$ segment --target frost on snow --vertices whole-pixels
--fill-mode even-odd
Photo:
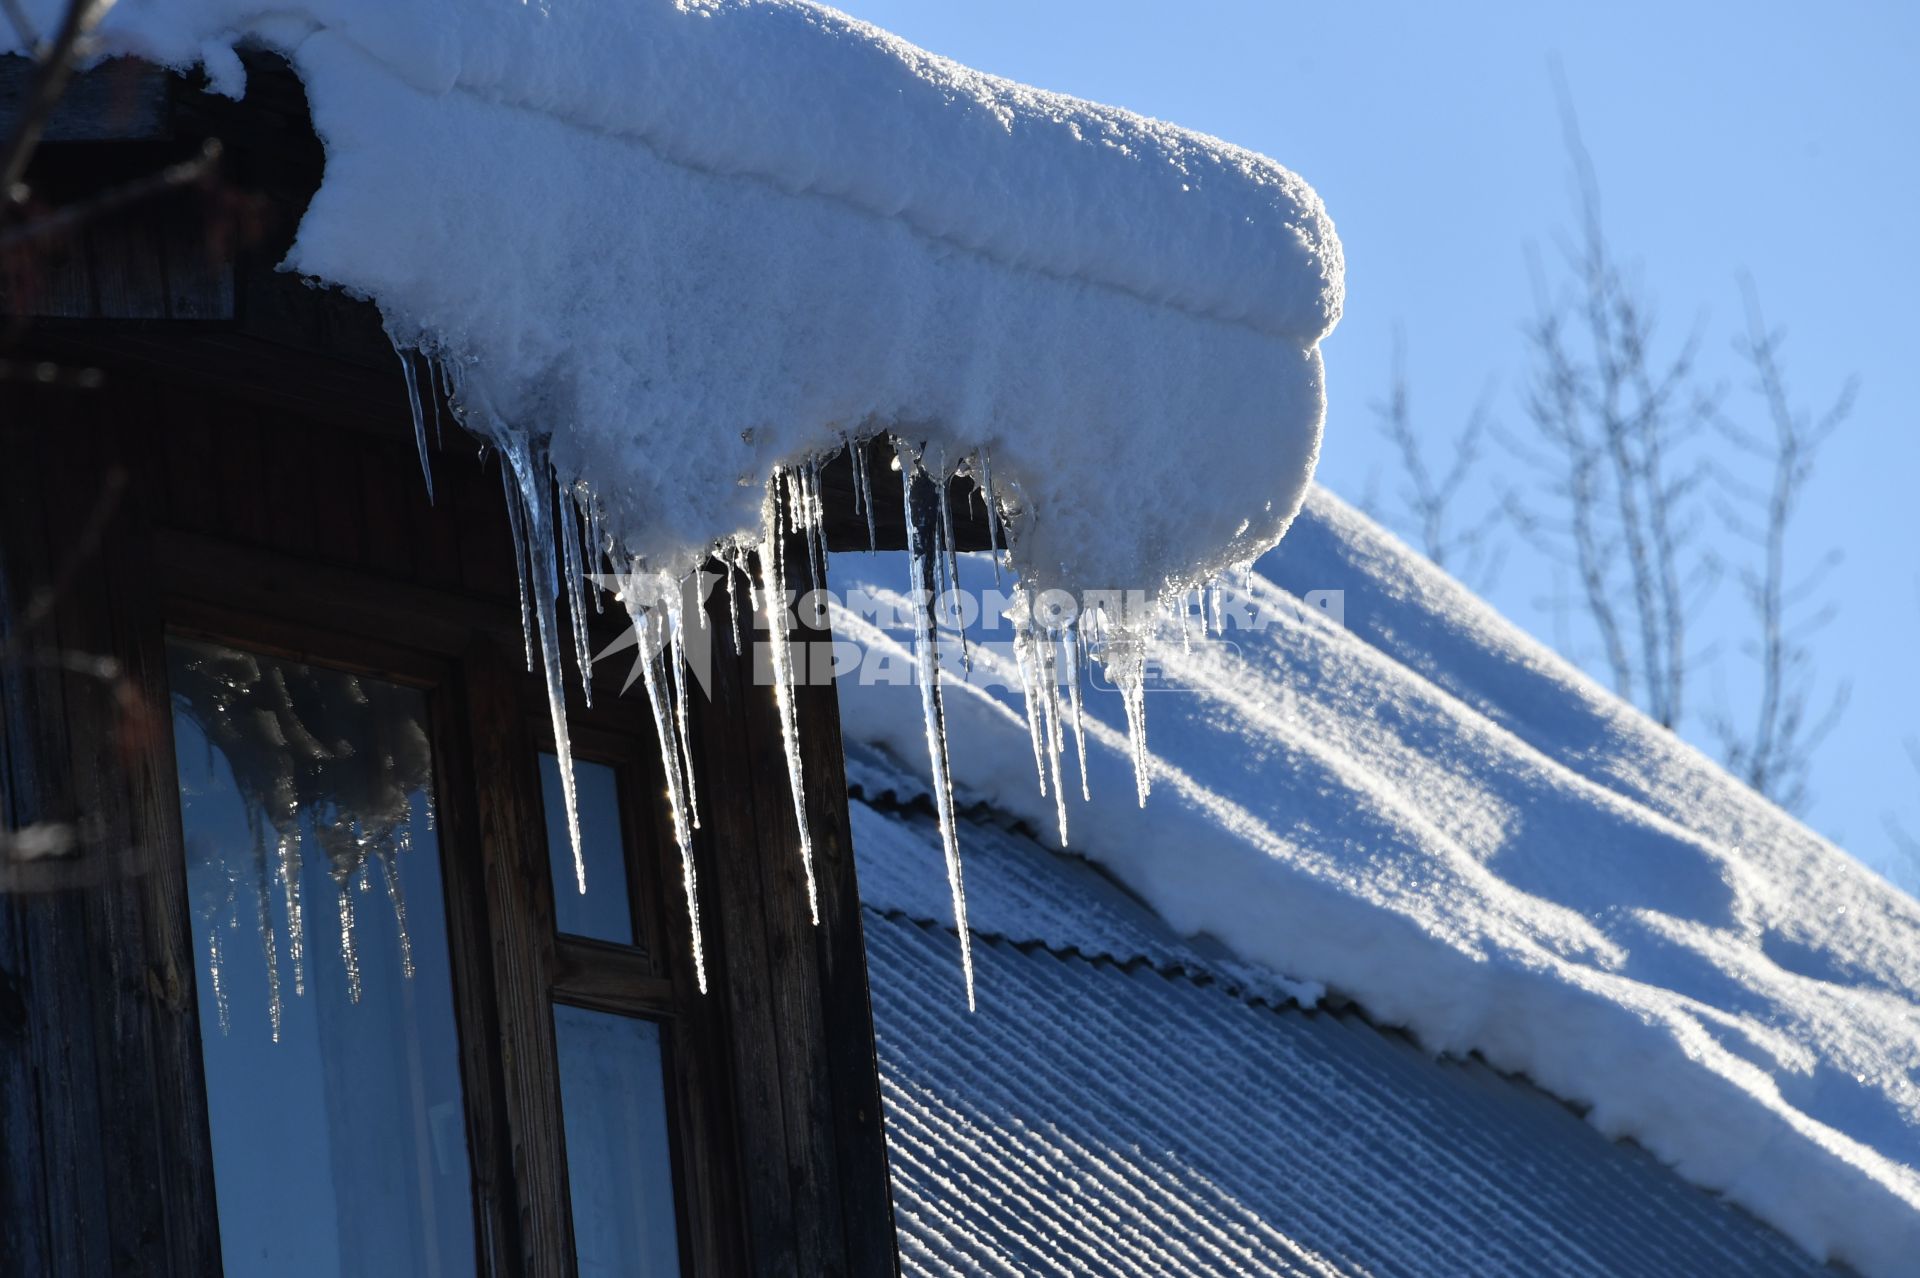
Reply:
[[[590,0],[538,7],[515,0],[299,0],[267,10],[236,0],[153,0],[109,13],[97,49],[207,70],[218,91],[244,94],[241,44],[282,52],[303,79],[327,166],[284,267],[375,300],[400,353],[421,445],[442,397],[505,459],[531,665],[545,673],[569,807],[573,779],[561,694],[565,650],[586,678],[583,580],[616,575],[639,640],[667,646],[642,669],[668,767],[683,857],[699,806],[685,736],[681,583],[713,555],[739,568],[754,551],[762,578],[748,589],[782,627],[780,529],[818,529],[817,463],[847,443],[892,433],[933,480],[935,546],[915,561],[930,590],[953,575],[946,479],[965,465],[991,494],[987,519],[1027,597],[1131,590],[1162,606],[1276,543],[1300,506],[1318,449],[1324,404],[1319,344],[1341,313],[1343,259],[1330,219],[1308,185],[1267,158],[1172,126],[976,74],[828,9],[795,0]],[[1037,692],[1061,663],[1098,659],[1130,694],[1139,797],[1149,784],[1140,683],[1150,611],[1109,613],[1071,636],[1039,623],[1021,644]],[[1079,712],[1048,693],[1032,706],[1034,741],[1064,823],[1062,744]],[[804,778],[785,684],[780,713],[797,817],[804,817]],[[941,755],[937,697],[929,699],[930,750]],[[873,478],[855,466],[869,519]]]

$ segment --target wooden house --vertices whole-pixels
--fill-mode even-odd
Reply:
[[[820,894],[819,926],[809,923],[773,693],[725,648],[689,726],[705,817],[696,839],[712,988],[695,990],[655,729],[637,693],[568,705],[596,874],[590,900],[552,876],[553,748],[542,682],[528,670],[500,462],[452,425],[431,443],[432,499],[422,481],[402,371],[373,307],[274,271],[322,167],[298,80],[279,62],[258,60],[243,104],[136,62],[112,63],[76,80],[29,172],[37,200],[73,209],[196,155],[217,138],[220,163],[205,179],[99,211],[7,253],[0,406],[0,827],[12,832],[0,883],[0,1274],[195,1275],[220,1272],[223,1248],[337,1246],[345,1272],[568,1274],[582,1232],[652,1230],[653,1274],[883,1274],[897,1264],[834,693],[817,681],[796,691]],[[250,1190],[330,1159],[335,1197],[295,1219],[239,1220],[298,1192]],[[828,476],[835,542],[867,537],[845,462]],[[404,995],[406,1006],[344,1050],[328,1046],[346,1007],[361,1015]],[[274,988],[243,993],[237,953],[259,968],[263,943]],[[303,755],[285,742],[318,716],[337,734]],[[640,1100],[594,1085],[611,1070],[640,1079]],[[746,593],[720,591],[709,601],[716,633]],[[878,511],[884,537],[902,542],[899,496]],[[263,714],[279,726],[221,728]]]

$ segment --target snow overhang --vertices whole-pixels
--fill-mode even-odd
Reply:
[[[758,539],[764,483],[774,469],[838,447],[845,437],[895,430],[924,447],[928,468],[947,472],[989,455],[1013,521],[1014,555],[1037,585],[1169,593],[1251,558],[1278,539],[1305,495],[1325,410],[1318,343],[1340,316],[1343,262],[1331,221],[1307,183],[1269,159],[1186,130],[974,73],[830,10],[799,2],[527,5],[496,0],[313,0],[267,15],[236,0],[176,0],[113,11],[98,47],[206,70],[218,91],[245,93],[236,46],[261,45],[286,53],[305,82],[328,167],[285,266],[376,301],[396,342],[425,351],[452,375],[471,429],[529,439],[564,481],[590,486],[608,533],[653,569],[684,573],[717,542]]]

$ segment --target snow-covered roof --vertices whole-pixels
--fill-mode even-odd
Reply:
[[[1119,697],[1089,689],[1086,705],[1092,805],[1082,803],[1068,762],[1072,843],[1140,895],[1180,934],[1215,937],[1241,960],[1294,980],[1321,983],[1439,1052],[1476,1055],[1582,1107],[1602,1133],[1632,1138],[1692,1182],[1725,1193],[1809,1249],[1878,1276],[1909,1272],[1920,1235],[1920,907],[1565,664],[1339,500],[1317,490],[1291,534],[1230,604],[1272,624],[1163,654],[1169,682],[1186,689],[1150,695],[1152,800],[1136,809]],[[1021,686],[994,649],[974,645],[975,681],[948,680],[946,709],[955,782],[1002,812],[1051,830],[1055,800],[1040,795],[1018,702],[982,686],[990,676]],[[842,681],[847,733],[915,760],[923,748],[919,708],[901,689]],[[896,639],[844,614],[843,630],[884,649]],[[1320,591],[1344,591],[1344,626],[1325,607]],[[982,973],[979,997],[991,1006],[994,977]],[[858,561],[835,561],[843,589]],[[979,900],[983,870],[969,870],[970,895]]]
[[[1318,343],[1340,317],[1344,259],[1326,209],[1304,181],[1267,158],[1181,128],[979,74],[804,0],[413,0],[301,0],[264,8],[247,0],[154,0],[118,5],[105,19],[98,48],[206,70],[218,91],[244,93],[238,43],[284,52],[305,84],[327,164],[287,267],[373,298],[397,341],[435,356],[474,428],[546,442],[561,480],[588,482],[621,548],[677,575],[693,568],[716,539],[760,537],[764,483],[775,466],[838,447],[844,436],[898,427],[944,472],[984,449],[1010,505],[1032,514],[1017,555],[1065,588],[1147,588],[1204,578],[1273,544],[1299,504],[1317,452],[1323,403]],[[1204,449],[1235,463],[1193,474],[1186,463]]]
[[[1223,1275],[1431,1274],[1800,1275],[1827,1272],[1784,1238],[1722,1200],[1681,1182],[1642,1150],[1608,1141],[1563,1105],[1476,1062],[1442,1062],[1348,1010],[1303,1010],[1275,988],[1248,988],[1246,964],[1183,938],[1080,859],[1051,852],[982,811],[963,824],[980,999],[977,1014],[964,1009],[933,815],[889,801],[914,792],[892,763],[854,745],[849,754],[853,822],[902,1266],[909,1275],[1069,1273]]]
[[[263,9],[249,0],[152,0],[108,12],[93,49],[205,70],[215,92],[245,93],[241,46],[283,53],[303,81],[326,167],[283,266],[377,302],[405,372],[424,467],[427,405],[447,400],[461,424],[498,447],[513,481],[507,498],[521,557],[523,621],[544,662],[557,754],[570,760],[556,595],[571,596],[577,664],[586,680],[583,580],[613,577],[647,649],[677,645],[683,584],[716,552],[735,562],[757,549],[764,596],[783,598],[782,533],[822,528],[817,465],[851,440],[892,433],[908,495],[922,476],[976,475],[1027,589],[1171,598],[1274,546],[1302,503],[1318,453],[1326,403],[1319,345],[1342,312],[1345,260],[1330,217],[1308,184],[1270,159],[1184,129],[973,72],[807,0],[299,0]],[[647,681],[665,754],[701,984],[705,977],[687,811],[697,788],[679,774],[666,672]],[[1143,610],[1114,608],[1098,655],[1131,679],[1148,625]],[[789,699],[780,720],[798,815],[805,785]],[[578,878],[586,890],[569,766],[561,767]],[[44,25],[58,0],[25,0]],[[811,834],[800,824],[811,901]]]

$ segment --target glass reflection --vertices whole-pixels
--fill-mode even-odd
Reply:
[[[554,1012],[577,1268],[581,1278],[666,1278],[680,1273],[660,1027],[654,1022],[557,1004]]]
[[[168,647],[187,872],[200,977],[197,984],[223,1258],[228,1275],[471,1275],[475,1270],[471,1190],[437,840],[433,827],[431,757],[422,695],[389,683],[204,642],[174,639]]]
[[[622,825],[615,770],[605,765],[574,758],[577,809],[585,870],[586,891],[581,892],[569,840],[558,760],[552,753],[542,753],[538,756],[557,932],[629,945],[634,942],[628,892]]]

